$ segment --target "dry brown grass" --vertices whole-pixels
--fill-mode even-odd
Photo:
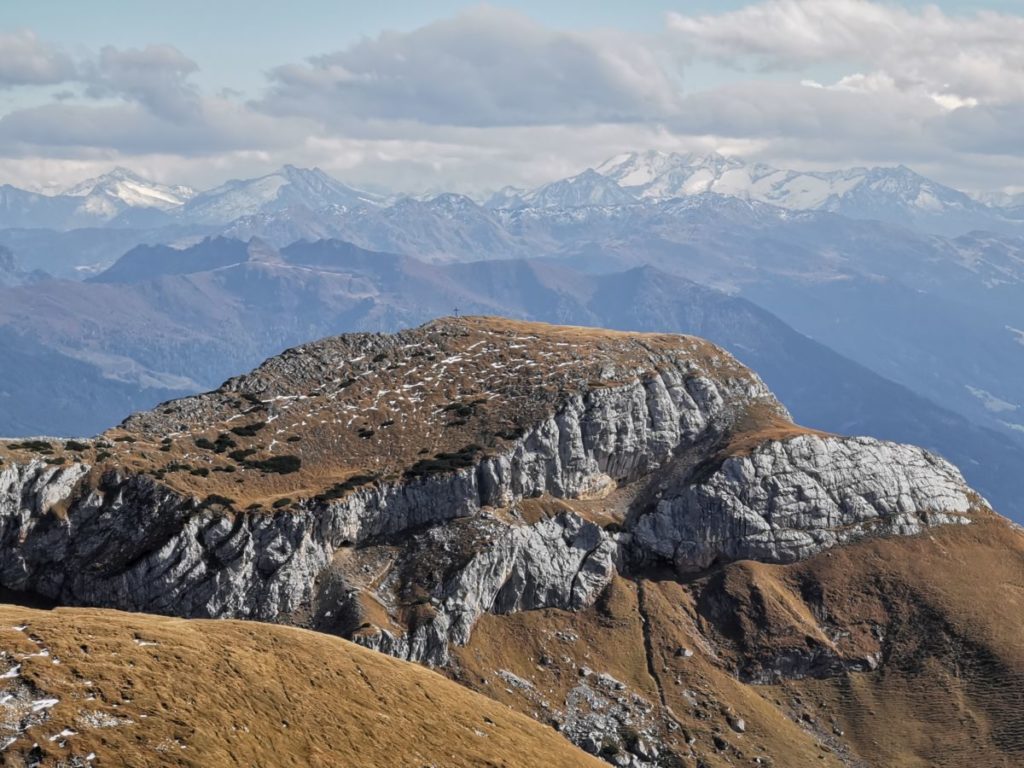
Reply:
[[[755,403],[748,407],[736,425],[727,442],[720,452],[720,457],[747,456],[762,443],[770,441],[783,441],[803,435],[815,435],[821,437],[830,437],[829,433],[795,424],[783,417],[775,410],[760,403]]]
[[[600,766],[599,762],[578,751],[554,731],[423,668],[372,652],[337,638],[297,629],[248,622],[184,620],[107,611],[59,608],[48,612],[4,605],[0,609],[0,649],[21,666],[21,679],[30,683],[38,697],[59,698],[46,721],[33,727],[1,755],[3,764],[17,765],[36,742],[45,767],[94,753],[94,766],[439,766]],[[91,727],[84,718],[99,719],[118,725]],[[51,741],[66,728],[77,733]],[[49,656],[33,656],[45,647]]]
[[[776,766],[841,766],[834,756],[824,751],[780,710],[762,698],[758,690],[740,683],[705,650],[692,618],[695,614],[692,596],[679,584],[616,580],[598,606],[578,613],[550,610],[482,618],[468,647],[458,651],[460,682],[545,722],[551,712],[538,706],[535,695],[507,686],[494,672],[504,668],[531,682],[558,709],[582,679],[580,669],[590,668],[594,674],[607,673],[627,685],[628,695],[636,694],[654,706],[661,740],[684,758],[683,765],[692,765],[691,748],[709,768],[750,764],[758,756],[774,759]],[[745,717],[748,733],[740,735],[729,729],[724,712],[727,707]],[[651,653],[648,657],[644,635],[645,621],[650,633]],[[730,744],[724,751],[715,746],[716,735]],[[694,650],[694,656],[676,655],[679,648]]]

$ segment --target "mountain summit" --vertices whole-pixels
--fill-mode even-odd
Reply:
[[[382,200],[377,196],[345,185],[318,168],[306,169],[286,165],[274,172],[254,179],[233,180],[196,196],[183,210],[183,216],[190,221],[208,224],[226,224],[242,217],[297,207],[315,211],[332,206],[362,206],[379,204]]]
[[[61,195],[84,198],[83,207],[91,213],[112,218],[127,208],[153,208],[165,211],[173,210],[183,205],[197,193],[187,186],[168,186],[150,181],[123,167],[117,167],[109,173],[82,181],[64,190]]]
[[[796,425],[760,379],[721,349],[696,337],[629,333],[472,317],[443,319],[397,335],[353,334],[301,345],[212,391],[138,414],[94,441],[0,442],[0,586],[48,600],[196,617],[243,618],[294,624],[342,636],[374,650],[434,666],[457,681],[557,728],[568,740],[612,763],[643,768],[696,761],[715,768],[753,759],[778,765],[949,764],[966,753],[997,765],[1014,747],[999,735],[1015,728],[1017,683],[1024,670],[1013,590],[1024,578],[1024,538],[967,486],[954,466],[916,446],[828,434]],[[950,560],[985,570],[966,580]]]
[[[622,188],[613,180],[592,169],[588,169],[578,175],[544,185],[535,190],[518,195],[510,188],[503,189],[490,198],[486,205],[493,208],[531,207],[536,208],[574,208],[586,206],[606,206],[627,205],[637,203],[637,198]]]

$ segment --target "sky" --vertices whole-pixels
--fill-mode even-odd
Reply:
[[[147,2],[5,0],[0,6],[0,183],[52,190],[121,165],[160,181],[202,187],[269,172],[283,164],[318,166],[352,185],[397,192],[460,191],[477,194],[506,185],[532,186],[580,171],[624,150],[713,151],[799,170],[902,163],[951,186],[979,192],[1024,191],[1024,0],[925,3],[854,0],[689,1],[464,3],[449,0],[366,2],[227,0]]]

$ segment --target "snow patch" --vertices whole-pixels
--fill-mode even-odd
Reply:
[[[967,390],[982,403],[983,407],[990,412],[995,413],[1000,413],[1013,412],[1018,410],[1019,406],[999,398],[993,395],[986,390],[969,385],[965,385]]]

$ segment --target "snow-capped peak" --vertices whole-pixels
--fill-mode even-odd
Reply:
[[[635,152],[620,154],[603,163],[595,170],[599,173],[613,179],[623,188],[645,187],[670,174],[686,170],[692,173],[701,169],[713,169],[717,174],[726,169],[742,166],[742,162],[713,152],[705,154],[693,153],[668,153],[656,150],[649,150],[641,153]]]
[[[770,204],[793,210],[825,210],[862,217],[883,218],[884,210],[909,209],[930,214],[953,208],[962,210],[970,206],[970,200],[963,194],[923,177],[906,167],[853,168],[826,172],[785,170],[761,163],[752,163],[719,154],[683,154],[650,151],[620,154],[600,165],[597,170],[628,192],[643,198],[660,199],[689,196],[709,192]]]
[[[203,223],[226,223],[245,216],[282,210],[298,206],[314,212],[334,206],[354,206],[379,205],[382,200],[379,196],[347,186],[318,168],[309,169],[286,165],[276,171],[257,178],[232,180],[196,196],[183,210],[193,220]]]
[[[108,173],[82,181],[64,190],[62,195],[85,198],[82,208],[97,214],[105,213],[112,216],[127,208],[154,208],[162,210],[171,210],[181,206],[195,195],[194,189],[184,186],[170,186],[148,180],[123,167],[117,167]]]

